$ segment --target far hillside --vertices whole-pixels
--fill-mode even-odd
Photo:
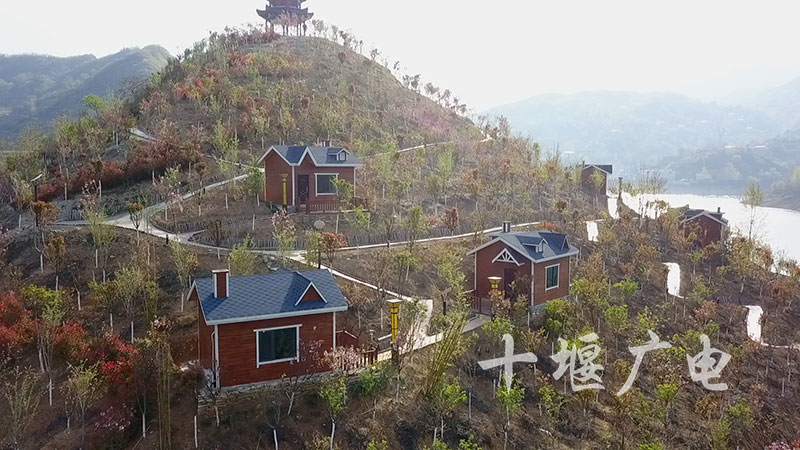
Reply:
[[[86,55],[63,58],[44,55],[0,55],[0,137],[14,138],[25,128],[31,126],[46,127],[60,115],[80,112],[82,98],[92,94],[100,96],[116,93],[126,81],[145,78],[160,70],[172,56],[163,47],[149,46],[141,49],[137,48],[125,49],[115,54],[99,58],[92,55]]]
[[[564,152],[574,152],[581,158],[631,167],[643,163],[653,163],[660,158],[681,154],[686,151],[716,146],[741,145],[774,137],[781,132],[781,126],[765,113],[744,107],[705,103],[674,94],[642,94],[629,92],[597,91],[568,95],[552,94],[539,96],[493,109],[490,113],[507,117],[514,128],[549,146],[556,145]]]
[[[778,121],[785,130],[795,130],[800,129],[800,76],[787,83],[777,87],[759,92],[747,105],[761,111],[771,116],[774,120]]]

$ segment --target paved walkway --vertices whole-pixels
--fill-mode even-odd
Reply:
[[[744,307],[747,308],[748,312],[746,323],[748,337],[755,342],[761,344],[762,346],[780,349],[791,349],[800,351],[800,344],[795,344],[791,346],[770,345],[762,341],[762,330],[761,319],[763,315],[763,309],[761,306],[753,305],[749,305]]]
[[[162,202],[145,208],[139,232],[156,237],[180,242],[185,244],[218,252],[227,252],[231,249],[212,246],[190,241],[191,237],[196,233],[177,234],[166,231],[152,225],[150,218],[165,208],[166,204]],[[406,351],[411,351],[429,346],[438,342],[441,338],[442,334],[428,335],[429,326],[433,313],[433,300],[422,300],[426,310],[424,315],[420,319],[420,325],[418,329],[417,343]],[[129,214],[123,213],[108,219],[107,223],[123,229],[136,230]],[[212,190],[233,182],[244,179],[248,175],[241,175],[236,177],[206,186],[201,189],[184,194],[182,199],[187,200],[203,190]],[[322,266],[335,276],[356,283],[377,291],[378,287],[328,267]],[[466,238],[475,235],[475,232],[460,235],[423,239],[415,242],[421,243],[441,241]],[[485,316],[479,316],[470,320],[465,327],[463,332],[473,331],[483,325],[487,319]],[[395,153],[404,153],[426,147],[444,145],[455,141],[445,142],[415,146],[400,150]],[[142,140],[155,140],[157,139],[138,129],[132,129],[131,133]],[[55,224],[57,226],[85,226],[87,221],[62,221]],[[293,252],[288,258],[298,262],[305,263],[305,252]],[[412,301],[411,297],[383,289],[387,295],[406,301]],[[343,250],[367,249],[385,247],[386,244],[344,248]],[[255,250],[251,252],[258,254],[277,255],[276,251]],[[501,231],[501,227],[482,230],[479,234]],[[529,226],[539,224],[538,222],[514,225],[513,227]],[[408,244],[408,242],[395,242],[388,245],[395,246]],[[487,136],[481,142],[491,141],[491,137]]]

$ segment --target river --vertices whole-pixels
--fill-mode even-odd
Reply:
[[[625,205],[638,212],[640,197],[645,201],[659,199],[666,201],[672,207],[681,207],[687,205],[694,209],[705,209],[715,211],[720,207],[733,232],[747,233],[750,215],[749,209],[740,202],[740,198],[732,196],[709,196],[686,194],[670,194],[648,195],[634,197],[626,194],[622,197]],[[777,253],[783,252],[787,257],[800,261],[800,239],[792,236],[795,231],[800,231],[800,212],[772,207],[759,207],[756,211],[756,235]],[[609,207],[616,206],[616,198],[614,202],[609,202]],[[653,215],[652,211],[648,211],[648,215]]]

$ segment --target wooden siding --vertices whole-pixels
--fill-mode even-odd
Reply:
[[[570,285],[570,257],[566,257],[541,263],[534,264],[533,288],[534,292],[534,305],[540,305],[548,301],[564,297],[569,294]],[[546,290],[546,268],[555,265],[560,265],[559,274],[559,287],[551,290]]]
[[[717,243],[723,241],[724,226],[718,222],[702,214],[701,216],[686,222],[684,226],[685,235],[688,236],[693,230],[698,236],[698,237],[694,244],[700,247],[705,247],[711,244]]]
[[[213,369],[213,338],[212,334],[215,327],[206,324],[202,310],[200,306],[197,291],[193,289],[190,296],[190,301],[198,303],[198,359],[200,362],[201,366],[207,369]]]
[[[323,299],[322,298],[318,291],[312,286],[311,286],[305,294],[301,300],[301,302],[312,301],[320,301]]]
[[[264,199],[268,202],[278,205],[283,205],[283,188],[281,174],[287,174],[287,201],[291,206],[292,193],[292,168],[278,153],[273,151],[266,157],[264,162],[265,176],[265,190]]]
[[[325,351],[330,351],[333,346],[333,313],[322,314],[231,324],[219,325],[220,382],[222,387],[227,387],[262,382],[281,378],[283,375],[292,376],[329,371],[328,367],[323,367],[322,359]],[[256,343],[256,334],[254,330],[291,326],[302,325],[299,329],[300,347],[300,362],[286,362],[257,366]]]
[[[531,262],[526,258],[520,257],[522,265],[518,266],[513,263],[491,262],[506,246],[503,242],[499,241],[491,245],[480,250],[474,255],[476,259],[476,263],[475,284],[476,294],[482,297],[489,297],[491,288],[488,278],[494,276],[503,278],[505,273],[505,269],[513,269],[516,273],[516,280],[525,277],[530,278],[531,270]],[[504,288],[506,280],[503,279],[500,284],[501,291]]]
[[[534,305],[538,305],[548,301],[568,296],[570,287],[570,257],[565,257],[540,263],[533,264],[533,291]],[[497,242],[480,250],[475,255],[475,295],[479,298],[490,297],[490,284],[487,277],[495,276],[503,278],[506,269],[515,269],[517,279],[524,277],[531,277],[531,263],[527,258],[523,258],[521,267],[511,263],[491,262],[506,246],[503,242]],[[546,268],[553,265],[560,265],[559,274],[559,288],[546,290]],[[506,281],[502,280],[500,286],[502,290]]]
[[[315,174],[338,174],[339,178],[355,184],[355,167],[317,167],[310,155],[306,155],[300,166],[294,167],[294,181],[292,177],[292,167],[277,153],[273,151],[264,159],[265,181],[265,187],[264,200],[279,205],[283,205],[283,188],[281,174],[287,173],[287,203],[291,206],[295,193],[293,187],[298,185],[298,177],[306,174],[309,178],[309,203],[322,203],[336,200],[336,196],[330,195],[316,196],[316,179]],[[295,198],[294,205],[300,206],[299,198]]]
[[[592,192],[596,191],[604,193],[607,189],[607,177],[608,177],[606,173],[594,167],[590,166],[585,168],[581,171],[581,184],[584,190]],[[592,180],[592,176],[595,170],[600,173],[604,181],[603,186],[599,191]]]
[[[316,196],[316,178],[315,174],[338,174],[338,178],[354,183],[355,175],[355,167],[317,167],[314,163],[310,155],[306,155],[300,166],[295,167],[295,177],[297,178],[303,175],[308,175],[309,179],[309,202],[314,203],[330,201],[337,199],[335,195],[326,195]],[[301,203],[298,197],[296,201],[297,206]]]

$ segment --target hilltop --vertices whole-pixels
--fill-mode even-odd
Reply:
[[[235,138],[240,149],[253,151],[252,156],[261,156],[262,145],[280,142],[310,144],[324,138],[339,146],[347,147],[361,156],[388,151],[406,146],[480,135],[476,127],[458,113],[460,106],[457,102],[437,103],[422,95],[419,75],[398,80],[399,75],[380,64],[374,57],[363,56],[348,42],[340,44],[321,37],[296,37],[285,39],[259,33],[216,37],[199,44],[185,54],[182,61],[169,64],[162,73],[159,81],[142,105],[140,126],[153,132],[166,120],[185,131],[194,125],[219,150],[219,132]]]
[[[57,117],[64,114],[75,114],[81,110],[81,99],[90,94],[102,96],[118,92],[124,82],[148,77],[165,66],[171,55],[163,48],[155,45],[142,48],[128,48],[114,54],[98,58],[93,55],[86,55],[62,58],[44,55],[0,55],[0,137],[13,138],[27,126],[47,127]]]

